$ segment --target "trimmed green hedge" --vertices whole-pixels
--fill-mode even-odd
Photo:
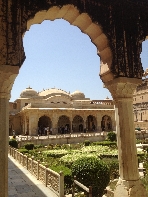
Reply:
[[[108,140],[112,142],[116,141],[116,134],[113,132],[108,132],[107,137]]]
[[[25,149],[29,150],[33,150],[34,148],[34,144],[32,143],[28,143],[24,145]]]
[[[108,165],[110,173],[110,180],[113,180],[119,178],[119,162],[117,158],[103,158],[102,160]]]
[[[117,143],[116,142],[106,141],[108,140],[105,141],[93,142],[92,145],[99,145],[113,147],[111,146],[117,147]]]
[[[18,141],[17,143],[16,139],[13,138],[9,140],[9,144],[11,147],[18,148]]]
[[[108,184],[110,180],[110,174],[109,169],[105,162],[94,157],[82,157],[74,162],[71,169],[73,178],[75,176],[76,176],[76,180],[78,181],[87,187],[92,186],[92,189],[93,197],[102,197],[103,193],[104,195],[104,190]]]
[[[26,149],[24,148],[23,148],[22,148],[18,150],[20,153],[25,154],[30,152]]]
[[[92,143],[88,140],[85,140],[84,143],[85,146],[88,146]]]

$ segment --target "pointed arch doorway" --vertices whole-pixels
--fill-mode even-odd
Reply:
[[[52,124],[51,119],[47,116],[43,115],[45,116],[41,116],[39,119],[38,124],[38,134],[42,135],[46,135],[49,133],[47,133],[50,129],[51,127],[52,129]]]

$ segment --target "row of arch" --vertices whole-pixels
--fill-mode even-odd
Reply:
[[[97,127],[98,125],[96,117],[92,115],[89,115],[86,120],[86,122],[80,115],[76,115],[71,122],[68,116],[64,115],[63,115],[59,117],[57,125],[58,131],[58,133],[65,134],[63,133],[78,132],[84,132],[88,131],[90,132],[97,131]],[[38,134],[47,134],[46,132],[46,128],[50,129],[49,130],[53,127],[52,122],[50,117],[44,115],[39,118],[38,125]],[[112,121],[110,116],[106,115],[102,117],[101,124],[101,128],[103,131],[107,131],[112,130]]]

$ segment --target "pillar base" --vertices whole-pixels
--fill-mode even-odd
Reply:
[[[134,181],[130,181],[122,180],[120,177],[119,180],[116,186],[114,193],[114,197],[147,197],[146,189],[144,187],[140,180]]]

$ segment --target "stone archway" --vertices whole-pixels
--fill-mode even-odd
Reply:
[[[48,20],[63,19],[67,21],[72,25],[77,26],[82,32],[86,34],[90,37],[93,44],[97,47],[98,55],[100,56],[101,60],[101,65],[100,63],[101,68],[101,72],[99,73],[103,73],[109,71],[110,68],[112,63],[112,52],[110,47],[109,46],[109,41],[103,31],[101,26],[98,24],[94,23],[88,13],[81,13],[76,6],[75,6],[71,4],[67,4],[69,5],[63,5],[62,7],[54,6],[50,8],[47,10],[40,11],[35,14],[31,19],[27,21],[27,30],[29,30],[31,25],[35,24],[39,24],[43,22],[44,20]]]
[[[102,118],[101,125],[102,131],[111,131],[112,129],[112,121],[110,116],[106,115],[105,114]]]
[[[43,135],[47,135],[48,134],[47,131],[50,131],[48,130],[52,128],[52,124],[51,119],[47,116],[43,115],[45,116],[41,116],[39,119],[38,124],[38,134]]]
[[[71,125],[69,117],[65,115],[63,115],[59,117],[58,123],[58,127],[59,133],[63,134],[72,132],[70,131]]]
[[[83,132],[84,128],[84,122],[83,118],[79,115],[77,115],[73,118],[72,125],[73,132]]]

